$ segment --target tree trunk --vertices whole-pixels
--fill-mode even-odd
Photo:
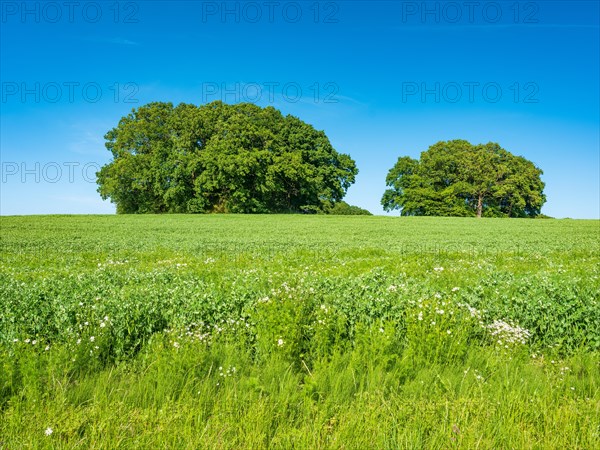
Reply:
[[[480,218],[481,218],[482,214],[483,202],[483,194],[481,193],[480,192],[478,197],[477,212],[477,217]]]

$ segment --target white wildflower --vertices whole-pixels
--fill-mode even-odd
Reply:
[[[502,341],[506,344],[515,344],[519,343],[524,344],[531,335],[531,334],[528,330],[518,326],[514,326],[502,320],[496,320],[491,324],[486,326],[490,330],[490,334],[494,337],[498,338],[499,345],[502,345]]]
[[[469,311],[470,315],[475,318],[480,318],[481,314],[479,310],[468,305],[465,305]]]

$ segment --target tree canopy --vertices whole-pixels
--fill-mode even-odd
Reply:
[[[354,161],[348,155],[336,152],[325,134],[294,116],[284,116],[273,107],[262,108],[248,103],[230,105],[218,101],[201,106],[182,103],[175,107],[171,103],[155,102],[135,109],[105,136],[107,149],[112,152],[113,160],[97,173],[98,190],[103,199],[110,199],[117,206],[117,213],[192,213],[215,212],[250,213],[294,212],[322,212],[341,201],[358,172]]]
[[[326,214],[335,215],[373,215],[369,210],[364,209],[357,206],[351,205],[344,201],[339,201],[329,207],[326,207],[323,212]]]
[[[543,192],[544,184],[540,178],[543,172],[530,161],[520,156],[515,156],[495,143],[473,145],[463,139],[435,143],[416,160],[409,157],[400,157],[388,174],[386,180],[387,189],[382,198],[381,203],[386,211],[399,210],[402,216],[447,216],[534,217],[539,215],[546,198]]]

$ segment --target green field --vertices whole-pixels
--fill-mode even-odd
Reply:
[[[167,215],[163,216],[57,216],[1,217],[0,304],[0,449],[41,448],[301,448],[388,449],[513,448],[600,449],[600,221],[306,216]]]

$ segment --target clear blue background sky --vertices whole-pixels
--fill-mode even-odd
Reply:
[[[595,1],[485,2],[471,8],[463,2],[285,2],[119,2],[85,2],[70,6],[61,2],[14,2],[2,0],[1,45],[1,214],[112,213],[115,207],[97,195],[93,172],[110,160],[102,136],[133,108],[152,101],[203,103],[218,99],[232,103],[243,100],[273,106],[324,130],[337,150],[352,155],[361,171],[345,200],[382,215],[379,202],[385,187],[385,176],[400,155],[416,157],[436,141],[460,138],[476,143],[492,141],[542,167],[548,200],[542,212],[555,217],[600,218],[599,3]]]

